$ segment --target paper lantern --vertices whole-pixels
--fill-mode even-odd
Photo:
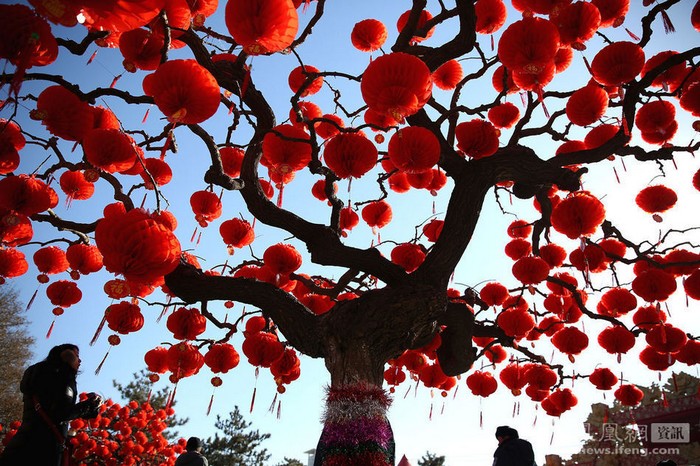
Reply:
[[[225,14],[226,25],[233,39],[242,46],[244,51],[250,55],[258,55],[279,52],[289,47],[292,43],[298,30],[298,15],[291,0],[272,0],[261,3],[257,0],[229,0],[226,5]]]
[[[658,351],[650,346],[646,346],[639,354],[639,359],[650,371],[663,371],[667,369],[675,363],[675,358],[672,354]]]
[[[426,64],[418,57],[402,52],[396,52],[380,56],[371,62],[363,74],[361,85],[362,96],[370,109],[389,116],[398,121],[402,121],[407,116],[413,115],[425,105],[431,96],[432,92],[432,86],[431,73]]]
[[[634,345],[636,341],[635,335],[623,326],[615,325],[606,328],[599,333],[598,338],[599,345],[609,353],[618,355],[618,363],[621,354],[627,353]]]
[[[170,60],[160,65],[156,71],[143,79],[143,89],[145,93],[153,98],[158,108],[171,122],[185,124],[198,124],[213,116],[218,108],[220,101],[220,92],[218,83],[212,74],[205,68],[192,59],[185,60]]]
[[[193,193],[190,197],[190,204],[196,220],[200,226],[205,227],[212,221],[220,217],[222,212],[222,204],[219,196],[210,191],[205,190],[201,190]]]
[[[352,230],[359,222],[359,217],[357,213],[350,207],[345,207],[340,210],[339,217],[339,227],[345,234],[345,230]]]
[[[381,228],[387,225],[392,220],[393,214],[390,206],[387,202],[382,200],[383,201],[374,201],[369,203],[362,208],[361,215],[363,220],[372,228]]]
[[[632,282],[632,291],[647,302],[664,301],[672,294],[676,291],[677,285],[674,275],[660,269],[650,268],[638,274]]]
[[[635,199],[636,204],[644,211],[650,213],[654,213],[665,212],[675,205],[678,199],[675,191],[663,185],[653,185],[642,189],[638,194]]]
[[[645,62],[645,57],[643,49],[637,44],[627,41],[620,41],[607,45],[598,52],[591,63],[591,71],[595,80],[602,85],[607,86],[618,86],[632,81],[641,71]]]
[[[258,332],[250,334],[246,337],[242,345],[242,351],[248,359],[249,363],[254,366],[269,367],[279,358],[284,354],[284,346],[275,335],[267,332]]]
[[[491,373],[480,371],[476,371],[469,375],[466,380],[467,385],[471,391],[476,396],[487,397],[495,392],[497,389],[498,383]]]
[[[9,176],[0,180],[0,209],[11,211],[24,215],[29,216],[45,211],[50,208],[55,207],[53,204],[55,193],[46,183],[32,176],[23,174],[16,176]]]
[[[685,62],[671,67],[654,78],[651,84],[652,87],[660,87],[672,92],[676,92],[689,72]],[[678,52],[669,50],[660,52],[648,59],[641,71],[642,79],[649,72],[661,64],[666,60],[678,54]]]
[[[529,385],[534,387],[538,390],[548,390],[557,383],[558,379],[557,373],[548,366],[541,364],[531,364],[526,366],[525,377]]]
[[[502,0],[477,0],[474,5],[476,17],[476,21],[475,32],[482,34],[492,34],[500,29],[504,25],[507,15],[506,6]]]
[[[499,314],[496,321],[497,325],[503,330],[505,334],[516,339],[524,338],[536,325],[533,317],[527,310],[517,309],[508,309]]]
[[[502,65],[497,67],[492,77],[492,84],[494,88],[498,92],[505,92],[508,94],[510,94],[518,91],[518,87],[515,84],[512,77],[512,71],[507,69]]]
[[[585,2],[573,2],[575,3],[566,4],[556,9],[556,13],[550,14],[550,20],[556,25],[559,32],[560,44],[563,48],[569,46],[578,50],[585,49],[585,42],[591,39],[600,26],[601,20],[601,14],[598,8],[591,3]]]
[[[119,303],[110,305],[106,310],[105,317],[109,328],[118,333],[122,334],[126,334],[140,330],[144,324],[144,318],[138,306],[128,301],[123,301]]]
[[[489,306],[493,306],[502,305],[508,296],[508,291],[506,287],[501,284],[497,282],[490,282],[485,285],[480,291],[479,297]]]
[[[637,304],[637,299],[629,290],[622,288],[611,288],[602,295],[597,308],[599,314],[616,318],[626,314],[636,308]]]
[[[133,167],[138,157],[142,157],[143,153],[142,149],[136,145],[132,137],[120,130],[116,129],[95,129],[86,133],[83,142],[83,146],[86,160],[95,167],[100,169],[108,173],[123,172]]]
[[[298,269],[302,263],[302,258],[300,253],[291,245],[282,243],[278,243],[267,248],[263,254],[263,262],[268,267],[276,274],[283,275],[288,275]]]
[[[591,3],[597,7],[601,15],[601,19],[600,28],[613,27],[617,27],[622,24],[629,9],[630,0],[591,0]]]
[[[566,112],[567,116],[572,123],[581,126],[586,126],[592,124],[603,116],[608,107],[608,102],[609,98],[607,92],[602,88],[595,84],[589,84],[574,92],[568,100],[566,106]]]
[[[168,349],[161,346],[155,348],[150,350],[145,354],[144,359],[146,363],[147,367],[150,372],[157,373],[165,373],[168,369]]]
[[[589,377],[589,382],[595,386],[599,390],[609,390],[618,383],[618,378],[610,369],[606,368],[595,368]]]
[[[310,65],[303,65],[295,68],[289,73],[288,82],[290,88],[295,94],[299,92],[303,85],[305,86],[303,91],[299,94],[301,98],[304,97],[315,94],[320,91],[323,85],[323,77],[319,76],[312,79],[310,75],[317,73],[321,73],[319,69]]]
[[[69,246],[66,251],[66,258],[72,271],[71,275],[74,276],[73,272],[85,275],[99,271],[103,265],[103,258],[97,246],[81,243],[77,243]]]
[[[535,256],[528,256],[518,259],[512,267],[512,272],[514,277],[526,285],[531,284],[536,284],[546,279],[549,274],[550,270],[549,264],[539,257]]]
[[[46,294],[50,302],[54,305],[62,308],[69,307],[80,301],[82,297],[82,293],[75,282],[68,280],[58,280],[49,285],[46,290]]]
[[[539,256],[552,268],[560,267],[564,262],[566,258],[566,252],[562,246],[552,243],[539,247]]]
[[[138,28],[122,33],[119,38],[119,48],[124,58],[123,65],[127,71],[134,72],[138,69],[151,71],[156,70],[161,63],[162,56],[165,40],[163,35],[147,29]]]
[[[192,340],[201,334],[206,330],[206,318],[202,315],[198,309],[181,307],[168,316],[166,325],[168,330],[172,332],[175,339],[182,340]]]
[[[391,137],[388,147],[388,154],[389,158],[395,167],[407,173],[418,173],[428,171],[439,161],[440,155],[440,144],[436,136],[429,130],[425,128],[417,126],[409,126],[399,130]]]
[[[688,339],[685,345],[677,352],[674,355],[677,361],[684,363],[688,365],[695,365],[700,363],[700,342],[693,340]]]
[[[505,102],[490,108],[487,115],[489,121],[497,128],[510,128],[520,119],[520,111],[515,105],[509,102]]]
[[[307,131],[309,126],[313,126],[314,128],[319,124],[317,120],[322,119],[322,111],[319,106],[311,102],[305,101],[298,101],[298,111],[294,108],[290,109],[289,118],[292,125],[305,131]]]
[[[300,361],[295,350],[290,347],[286,347],[282,355],[270,365],[270,369],[271,373],[279,383],[281,382],[288,383],[291,381],[287,377],[298,372],[300,365]]]
[[[666,313],[664,312],[656,306],[642,306],[633,314],[633,323],[641,329],[649,330],[656,325],[666,321]]]
[[[39,271],[44,276],[51,274],[55,274],[67,271],[69,264],[66,258],[66,253],[60,248],[56,246],[46,246],[37,250],[33,255],[33,261]],[[49,280],[46,276],[44,283]]]
[[[386,27],[382,22],[375,19],[365,19],[355,24],[351,32],[351,41],[354,47],[363,52],[372,52],[380,49],[386,40],[388,35]]]
[[[415,32],[421,31],[424,29],[427,22],[432,19],[432,14],[426,10],[422,10],[419,14],[418,19],[415,25]],[[400,34],[407,25],[412,10],[407,10],[398,17],[397,24],[397,29]],[[414,35],[410,40],[415,43],[421,42],[431,37],[434,31],[434,27],[419,35]]]
[[[94,193],[94,184],[86,180],[82,171],[66,171],[59,177],[59,183],[62,191],[67,195],[67,199],[69,203],[74,199],[79,200],[85,200],[90,198]]]
[[[24,253],[14,248],[0,248],[0,277],[3,284],[5,278],[12,278],[20,276],[27,272],[28,266]]]
[[[569,410],[577,405],[578,401],[576,397],[569,388],[560,388],[551,393],[547,398],[551,404],[556,409],[552,410],[548,410],[543,400],[542,406],[549,415],[558,416],[564,412]]]
[[[328,139],[334,137],[340,133],[340,128],[346,127],[343,121],[338,115],[332,114],[324,114],[321,118],[322,120],[315,127],[316,134],[323,139]]]
[[[572,360],[574,355],[580,354],[584,349],[588,347],[589,339],[587,335],[583,332],[574,327],[569,326],[562,329],[555,333],[551,339],[553,345],[559,349],[562,352],[569,355],[569,359]]]
[[[171,346],[168,350],[168,369],[172,372],[176,379],[187,377],[198,373],[201,368],[204,364],[204,358],[197,347],[187,342],[181,342]]]
[[[684,290],[687,295],[693,299],[700,300],[700,271],[695,271],[686,278],[683,282]]]
[[[422,231],[428,241],[433,242],[433,243],[437,241],[444,225],[444,220],[434,219],[423,225]]]
[[[654,326],[647,332],[646,339],[647,343],[655,350],[661,353],[672,353],[680,350],[686,343],[688,339],[686,333],[680,329],[669,324],[661,324]]]
[[[288,173],[300,170],[307,166],[311,159],[311,145],[303,141],[310,138],[302,128],[289,125],[280,125],[273,128],[273,130],[265,135],[262,145],[263,157],[262,164],[269,167],[275,167],[276,170],[282,173]]]
[[[530,255],[532,251],[532,246],[530,242],[522,238],[515,238],[506,244],[504,251],[507,256],[513,260],[516,261],[521,258]]]
[[[644,392],[634,385],[630,384],[622,384],[614,393],[615,398],[624,406],[637,406],[641,401],[644,397]]]
[[[456,88],[463,76],[463,72],[461,64],[456,60],[452,59],[439,66],[432,74],[433,83],[440,89],[445,90],[451,90]]]
[[[219,148],[219,152],[223,170],[225,174],[232,178],[236,178],[240,177],[240,172],[245,152],[241,149],[229,146]]]
[[[548,66],[553,65],[553,61],[560,45],[559,34],[557,28],[553,23],[546,19],[535,17],[527,17],[513,23],[504,31],[498,45],[498,56],[502,64],[508,69],[514,72],[539,73]]]
[[[512,363],[504,367],[499,374],[499,378],[504,385],[516,396],[520,394],[523,387],[527,384],[527,380],[525,376],[526,372],[525,367],[516,363]]]
[[[589,193],[584,191],[579,191],[571,194],[556,205],[552,211],[550,219],[552,225],[555,230],[565,235],[571,239],[576,239],[582,236],[589,236],[593,234],[602,223],[605,217],[605,211],[603,205],[596,197]]]
[[[19,151],[24,147],[26,142],[17,123],[0,118],[0,174],[6,175],[16,170],[20,163]]]
[[[497,129],[489,122],[478,118],[465,122],[459,123],[455,129],[455,136],[457,140],[457,148],[467,156],[476,159],[482,158],[492,155],[497,151],[499,142]]]
[[[53,135],[71,141],[82,141],[86,133],[94,128],[94,113],[89,105],[81,100],[73,93],[59,85],[46,87],[39,95],[37,101],[37,108],[30,115],[33,119],[40,120]]]
[[[324,160],[327,166],[340,178],[359,178],[371,170],[376,164],[378,157],[377,147],[368,139],[363,135],[359,133],[341,133],[326,142],[324,153]]]
[[[642,139],[646,142],[652,144],[662,144],[672,139],[678,128],[678,124],[675,118],[675,107],[671,102],[662,100],[657,100],[645,104],[640,107],[635,117],[635,124],[641,132]]]
[[[393,248],[390,255],[392,262],[401,266],[408,273],[415,271],[423,262],[425,258],[425,254],[424,250],[420,245],[413,243],[401,243]]]
[[[242,248],[252,243],[255,238],[255,234],[251,225],[248,221],[236,218],[224,221],[219,227],[219,231],[225,244],[229,247],[229,253],[233,254],[233,248]]]
[[[179,263],[181,250],[179,242],[171,230],[154,220],[150,214],[140,209],[133,209],[124,213],[115,213],[100,220],[97,225],[95,232],[95,243],[102,253],[105,268],[112,273],[121,274],[128,280],[137,282],[156,283],[162,280],[164,275],[171,272]]]

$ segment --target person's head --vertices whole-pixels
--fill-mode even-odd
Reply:
[[[499,444],[506,440],[511,439],[516,439],[520,437],[516,429],[512,428],[508,426],[499,426],[496,430],[495,435],[497,439]]]
[[[46,360],[48,363],[59,366],[65,365],[77,373],[80,365],[79,349],[77,345],[67,343],[55,346],[50,350]]]
[[[202,447],[202,445],[201,440],[197,437],[190,437],[187,441],[186,446],[187,447],[185,447],[187,451],[200,451]]]
[[[677,464],[675,461],[668,459],[667,460],[663,460],[657,463],[657,466],[677,466]]]

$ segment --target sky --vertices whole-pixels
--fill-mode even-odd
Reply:
[[[497,426],[509,424],[533,443],[538,463],[543,463],[545,454],[556,453],[566,457],[577,451],[585,434],[583,423],[593,402],[611,400],[610,392],[604,398],[582,379],[568,384],[580,399],[577,407],[558,418],[551,418],[522,395],[516,397],[503,387],[485,400],[471,395],[462,376],[457,388],[446,395],[407,382],[397,388],[389,415],[396,438],[397,462],[404,453],[414,465],[428,451],[445,456],[447,466],[491,464]],[[306,461],[306,451],[314,448],[321,431],[322,398],[329,379],[322,361],[302,358],[302,376],[282,394],[280,416],[268,409],[275,398],[275,385],[268,371],[262,370],[256,379],[254,367],[244,362],[223,377],[224,384],[215,391],[208,381],[212,375],[206,367],[195,377],[182,380],[177,386],[176,413],[190,420],[179,432],[183,436],[213,436],[215,418],[238,406],[253,428],[272,435],[262,446],[271,453],[270,466],[290,457]],[[38,289],[37,298],[27,312],[30,332],[36,339],[32,360],[41,360],[52,346],[69,341],[80,345],[83,366],[78,388],[118,399],[113,380],[125,383],[145,366],[142,354],[160,343],[173,341],[163,322],[156,323],[159,307],[142,305],[147,324],[142,331],[122,337],[122,344],[110,350],[105,329],[95,346],[88,345],[110,300],[99,291],[105,278],[86,276],[78,280],[84,299],[57,318],[50,338],[44,337],[53,320],[44,287],[39,286],[33,264],[28,274],[11,282],[26,303]],[[608,218],[616,224],[630,226],[630,238],[652,240],[668,226],[688,227],[693,225],[700,195],[689,182],[699,165],[693,156],[684,153],[675,164],[663,163],[664,181],[679,187],[679,204],[658,223],[634,206],[634,195],[662,173],[654,163],[639,167],[616,159],[593,169],[584,179],[584,187],[604,197]],[[219,221],[202,230],[200,243],[189,242],[196,225],[183,192],[206,188],[200,177],[207,165],[203,145],[188,140],[184,129],[175,130],[179,153],[167,155],[176,179],[162,190],[170,210],[178,214],[178,234],[184,247],[203,259],[203,267],[250,258],[250,252],[242,250],[229,257],[217,231],[220,221],[241,215],[252,221],[237,193],[223,193],[224,213]],[[315,26],[313,39],[296,50],[303,61],[321,69],[360,73],[373,57],[351,48],[348,34],[358,20],[376,17],[389,28],[389,44],[396,39],[395,19],[411,5],[408,1],[377,2],[359,1],[326,3],[327,21]],[[509,280],[511,261],[503,254],[506,226],[516,218],[536,219],[531,201],[512,199],[502,193],[498,199],[489,193],[475,237],[454,274],[453,287],[460,289],[493,280]],[[72,57],[61,50],[60,63],[41,71],[61,73],[85,88],[95,82],[107,87],[119,75],[118,85],[139,94],[144,73],[124,74],[118,50],[100,49],[90,65],[85,64],[94,46],[84,56]],[[434,216],[443,218],[450,183],[435,198],[425,193],[389,194],[396,220],[381,231],[382,238],[406,241],[414,236],[415,226]],[[279,122],[286,120],[292,94],[286,84],[286,75],[299,64],[293,54],[254,58],[250,63],[256,86],[269,96]],[[645,386],[671,374],[650,373],[632,354],[643,347],[642,341],[618,363],[615,357],[596,349],[593,341],[589,350],[576,361],[575,370],[584,375],[601,363]],[[700,45],[700,38],[688,23],[691,1],[682,1],[668,12],[677,29],[674,35],[664,36],[660,23],[655,25],[660,44],[651,44],[646,55],[685,44]],[[307,173],[285,188],[283,205],[314,221],[324,221],[329,211],[308,193],[313,180]],[[584,52],[576,52],[572,68],[557,78],[551,89],[574,89],[588,81],[582,57],[591,58],[604,39],[595,37]],[[57,211],[71,218],[88,221],[98,215],[104,202],[75,201],[68,206],[63,196]],[[152,106],[146,123],[140,124],[146,108],[119,114],[125,127],[158,131],[164,124],[156,107]],[[697,302],[671,301],[667,307],[686,331],[697,334]],[[288,239],[301,250],[305,249],[284,233],[256,224],[256,254],[261,257],[264,246]],[[372,176],[353,181],[351,192],[346,182],[339,183],[341,197],[359,201],[364,192],[378,193]],[[484,84],[467,86],[462,97],[466,106],[495,95],[487,76]],[[213,119],[203,124],[219,143],[231,118],[222,108]],[[37,169],[46,156],[38,146],[30,145],[21,152],[24,170]],[[377,239],[365,224],[349,234],[348,243],[366,248]],[[363,105],[358,93],[347,89],[347,83],[337,79],[332,84],[343,91],[343,102],[353,110]],[[327,86],[312,100],[331,113],[333,93]],[[673,142],[686,145],[694,136],[686,118]],[[449,22],[437,30],[428,44],[436,43],[453,33]],[[531,142],[545,159],[552,155],[555,147],[540,141]],[[541,354],[555,362],[562,362],[564,357],[545,345]],[[614,40],[631,40],[622,27],[605,33]],[[631,12],[625,25],[638,34],[637,11]],[[582,329],[594,336],[603,326],[587,321]],[[234,132],[233,142],[244,143],[248,135],[244,127]],[[251,309],[238,304],[228,314],[230,320]],[[461,62],[467,74],[479,68],[474,59]],[[489,37],[479,38],[485,54],[493,56]],[[37,95],[41,86],[27,81],[22,90]],[[95,200],[104,200],[108,186],[98,183]],[[305,256],[303,272],[320,274]],[[610,285],[610,277],[592,277],[597,286]],[[299,15],[303,24],[313,12],[313,4]],[[48,233],[37,225],[36,240],[46,240]],[[227,312],[219,303],[210,308],[219,317]],[[93,373],[108,350],[109,354],[99,375]],[[151,192],[145,198],[146,208],[155,208]],[[444,102],[449,95],[436,89],[435,98]],[[697,368],[673,367],[698,376]],[[428,11],[438,11],[438,2],[428,1]],[[520,107],[520,97],[514,94],[507,99]],[[70,147],[65,145],[68,157],[80,157]],[[203,336],[215,338],[216,330],[210,327]],[[232,343],[240,349],[242,335],[236,335]],[[211,18],[209,24],[220,27],[222,18]],[[163,378],[154,389],[172,386]],[[206,414],[211,395],[215,395],[211,414]],[[119,108],[114,99],[98,103]],[[147,299],[162,302],[162,294]],[[329,273],[337,278],[341,272],[333,269]],[[572,243],[557,240],[568,249]],[[517,17],[509,11],[509,23]],[[142,191],[133,197],[140,200]]]

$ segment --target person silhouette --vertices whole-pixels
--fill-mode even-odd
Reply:
[[[185,447],[186,451],[178,457],[175,463],[175,466],[208,466],[208,460],[201,454],[202,446],[202,441],[197,437],[190,437],[187,442]]]
[[[531,443],[525,440],[520,438],[517,430],[508,426],[499,426],[496,430],[495,435],[499,444],[494,453],[494,457],[493,466],[531,466],[535,465],[534,454]]]

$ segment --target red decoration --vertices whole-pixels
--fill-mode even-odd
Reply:
[[[645,63],[645,57],[643,49],[638,45],[632,42],[624,41],[620,41],[607,45],[598,52],[591,63],[591,71],[595,80],[599,83],[605,86],[618,86],[632,81],[641,71]]]
[[[531,256],[519,258],[512,267],[513,276],[524,284],[536,284],[546,279],[550,271],[550,265],[540,257]]]
[[[280,52],[291,45],[298,30],[298,15],[291,0],[277,0],[267,1],[262,4],[255,0],[227,1],[225,13],[226,25],[231,35],[237,43],[241,45],[246,53],[250,55],[256,55]]]
[[[569,360],[573,359],[573,356],[581,353],[584,349],[588,347],[589,339],[585,333],[574,327],[568,326],[556,332],[551,339],[553,345],[559,349],[560,351],[569,355]]]
[[[155,186],[161,187],[169,183],[172,179],[172,171],[168,163],[161,159],[152,157],[142,160],[146,168],[140,174],[144,181],[146,189],[153,190]],[[141,165],[137,160],[136,164]]]
[[[319,68],[309,65],[304,65],[296,68],[291,71],[288,78],[288,83],[291,90],[295,93],[299,92],[302,87],[309,81],[308,85],[306,85],[304,89],[299,95],[302,97],[315,94],[320,91],[323,85],[323,76],[316,77],[311,80],[309,75],[320,72]]]
[[[161,62],[162,52],[164,46],[165,40],[164,36],[159,32],[155,32],[147,29],[138,28],[122,33],[119,38],[119,48],[124,58],[123,64],[125,69],[130,72],[135,72],[136,69],[153,71],[157,69]],[[170,24],[170,15],[168,19]]]
[[[491,373],[480,371],[476,371],[468,376],[466,380],[467,385],[473,394],[477,396],[487,397],[496,391],[498,384],[496,380]]]
[[[227,343],[217,343],[211,345],[204,357],[204,363],[215,373],[225,373],[234,368],[239,364],[240,358],[239,354],[231,344]]]
[[[499,375],[501,382],[516,396],[520,394],[523,387],[527,384],[527,380],[525,376],[526,372],[525,367],[515,363],[511,363],[502,369]]]
[[[71,141],[82,141],[86,133],[94,128],[94,121],[95,115],[92,109],[87,103],[82,101],[74,94],[60,85],[46,87],[38,96],[36,111],[31,114],[32,118],[40,120],[53,135]]]
[[[324,160],[327,166],[340,178],[359,178],[376,166],[378,155],[377,149],[373,143],[363,135],[359,133],[341,133],[327,141],[324,151]]]
[[[388,147],[388,156],[393,165],[398,169],[408,173],[418,173],[428,171],[439,161],[440,155],[440,145],[436,136],[429,130],[425,128],[417,126],[410,126],[399,130],[391,137]]]
[[[600,28],[613,27],[617,27],[621,25],[629,9],[630,0],[591,0],[591,3],[597,7],[601,15],[601,19]]]
[[[538,390],[548,390],[557,383],[558,379],[557,373],[546,365],[540,364],[531,364],[526,366],[525,377],[529,385],[534,387]]]
[[[248,221],[236,218],[224,221],[219,227],[219,231],[225,244],[229,247],[229,253],[233,254],[233,248],[242,248],[252,243],[255,238],[255,234],[251,225]]]
[[[65,251],[56,246],[47,246],[37,250],[33,256],[33,260],[38,270],[43,274],[55,274],[63,272],[67,270],[69,266]]]
[[[187,377],[198,373],[201,368],[204,364],[204,358],[196,346],[184,341],[172,346],[168,350],[168,368],[173,374],[176,379]]]
[[[680,350],[685,345],[688,340],[687,336],[684,331],[669,324],[660,324],[653,327],[647,332],[646,339],[647,343],[655,350],[661,353],[672,353]]]
[[[592,235],[603,221],[605,217],[605,211],[603,205],[596,197],[589,193],[584,191],[580,191],[571,194],[556,205],[553,210],[551,216],[551,222],[554,229],[572,239],[576,239],[582,236],[588,236]]]
[[[276,335],[266,332],[256,332],[246,336],[241,349],[248,359],[249,364],[256,366],[269,367],[284,354],[284,345],[278,339]]]
[[[520,111],[515,105],[509,102],[505,102],[489,109],[487,116],[489,121],[497,128],[511,128],[520,118]]]
[[[554,59],[560,45],[559,34],[555,25],[547,19],[532,17],[528,17],[513,23],[504,31],[498,45],[498,56],[501,62],[505,67],[513,72],[536,74],[544,70],[549,66],[553,65]]]
[[[390,206],[387,202],[382,200],[383,201],[375,201],[368,204],[363,208],[361,214],[364,221],[372,228],[381,228],[387,225],[392,219],[393,214]]]
[[[205,331],[207,321],[206,317],[202,315],[198,309],[181,307],[168,316],[166,327],[172,332],[175,339],[184,340],[190,340],[194,339]]]
[[[42,212],[50,208],[55,207],[54,200],[55,193],[52,188],[48,186],[42,181],[32,176],[22,174],[17,176],[9,176],[0,180],[0,209],[14,212],[29,216]]]
[[[236,178],[240,177],[240,172],[245,152],[241,149],[230,146],[226,146],[219,149],[223,170],[225,174],[232,178]]]
[[[675,118],[675,107],[671,102],[662,100],[656,100],[645,104],[639,108],[635,117],[635,124],[641,132],[642,139],[646,142],[652,144],[663,144],[673,138],[678,128],[678,124]]]
[[[675,278],[672,274],[660,269],[650,268],[638,274],[636,278],[632,281],[632,291],[647,302],[664,301],[667,299],[676,291],[677,285]]]
[[[610,369],[606,368],[595,368],[589,377],[589,381],[599,390],[609,390],[618,383],[618,378]]]
[[[634,385],[630,384],[622,384],[614,393],[615,398],[622,404],[626,406],[635,406],[639,404],[644,397],[644,392],[640,389]]]
[[[455,89],[458,84],[462,80],[463,74],[462,66],[458,61],[453,59],[446,62],[436,69],[432,74],[433,83],[440,89],[445,90],[450,90]]]
[[[0,118],[0,174],[6,175],[13,172],[18,168],[20,161],[19,151],[25,146],[26,142],[17,123]]]
[[[675,191],[663,185],[655,185],[653,186],[649,186],[641,190],[635,199],[636,202],[639,207],[646,212],[653,213],[665,212],[675,205],[678,198]]]
[[[507,15],[506,6],[502,0],[478,0],[474,5],[476,16],[476,25],[475,29],[477,33],[484,34],[491,34],[497,31],[504,25]]]
[[[584,144],[587,149],[592,149],[600,147],[614,137],[619,131],[621,127],[610,124],[601,124],[591,129],[586,135],[584,139]]]
[[[672,67],[657,76],[652,82],[651,87],[662,87],[672,92],[676,92],[678,88],[688,74],[688,70],[685,61]],[[661,64],[667,59],[677,54],[678,52],[669,50],[660,52],[648,59],[641,72],[643,78],[649,72]]]
[[[269,268],[274,274],[287,275],[297,270],[302,265],[302,258],[300,253],[291,245],[282,243],[278,243],[267,248],[263,255],[263,259],[265,266]]]
[[[215,114],[220,102],[220,92],[218,83],[209,71],[192,59],[186,60],[170,60],[160,65],[156,71],[143,79],[143,88],[145,93],[153,98],[160,111],[172,122],[186,124],[195,124],[203,122]]]
[[[371,52],[379,49],[383,45],[387,38],[388,33],[386,27],[382,22],[375,19],[366,19],[359,22],[354,25],[351,34],[351,41],[354,47],[363,52]]]
[[[391,261],[401,266],[408,273],[415,271],[425,259],[425,253],[423,249],[420,245],[413,243],[402,243],[394,247],[391,252]]]
[[[190,197],[190,205],[200,226],[205,227],[212,221],[220,217],[222,212],[222,204],[219,196],[210,191],[205,190],[201,190],[193,193]]]
[[[698,270],[689,275],[683,282],[684,290],[688,296],[693,299],[700,300],[700,270]]]
[[[263,153],[263,157],[262,164],[269,167],[273,167],[278,171],[284,174],[300,170],[307,166],[311,159],[311,146],[303,141],[309,138],[305,131],[300,127],[289,125],[280,125],[273,128],[273,130],[265,135],[262,145]]]
[[[625,354],[633,347],[636,341],[635,335],[624,327],[623,326],[615,325],[606,328],[599,333],[598,338],[598,344],[610,354],[618,354],[618,359],[620,354]]]
[[[617,318],[635,309],[637,305],[637,299],[629,290],[622,288],[612,288],[604,293],[599,302],[597,308],[598,314]]]
[[[52,304],[64,308],[69,307],[80,301],[82,297],[82,293],[75,282],[67,280],[58,280],[49,285],[46,290],[46,294]]]
[[[587,126],[592,124],[602,117],[607,110],[609,97],[607,92],[601,87],[594,83],[589,84],[574,92],[568,100],[566,106],[566,113],[571,122],[580,126]]]
[[[551,268],[559,267],[563,264],[566,257],[566,252],[564,248],[554,243],[550,243],[539,248],[539,256],[548,263]]]
[[[116,304],[110,305],[105,312],[106,321],[110,329],[121,334],[126,334],[140,330],[144,324],[144,318],[139,307],[128,301],[123,301]]]
[[[418,35],[414,35],[411,39],[411,41],[416,43],[421,42],[431,37],[434,31],[434,28],[421,32],[425,27],[426,23],[432,18],[432,14],[426,10],[422,10],[419,14],[417,22],[415,25],[415,31],[420,33]],[[396,27],[399,33],[401,33],[407,24],[412,10],[407,10],[399,16]]]
[[[363,75],[361,83],[361,91],[363,99],[371,109],[391,117],[397,121],[401,121],[407,116],[413,115],[426,104],[432,93],[432,83],[430,70],[421,59],[409,54],[401,52],[396,52],[381,56],[370,63]]]
[[[147,365],[149,371],[155,373],[165,373],[168,369],[168,349],[161,346],[155,348],[150,350],[145,354],[144,359]]]
[[[492,155],[497,151],[499,143],[498,136],[500,135],[496,129],[490,122],[478,118],[470,121],[458,124],[455,130],[455,134],[457,141],[457,147],[465,155],[472,158],[477,159]]]
[[[555,23],[559,31],[560,43],[562,47],[571,47],[578,50],[586,49],[584,43],[594,36],[600,25],[601,19],[601,14],[597,7],[591,3],[585,2],[577,2],[566,4],[554,10],[550,16],[551,21]]]
[[[3,282],[5,278],[12,278],[23,275],[28,269],[28,265],[23,252],[14,248],[0,248],[0,276]]]
[[[497,282],[490,282],[483,286],[480,292],[480,297],[488,306],[492,306],[501,305],[505,301],[509,294],[507,288],[501,284]]]
[[[497,325],[503,330],[506,335],[517,339],[524,338],[536,325],[533,316],[525,309],[508,309],[499,314],[496,321]]]

